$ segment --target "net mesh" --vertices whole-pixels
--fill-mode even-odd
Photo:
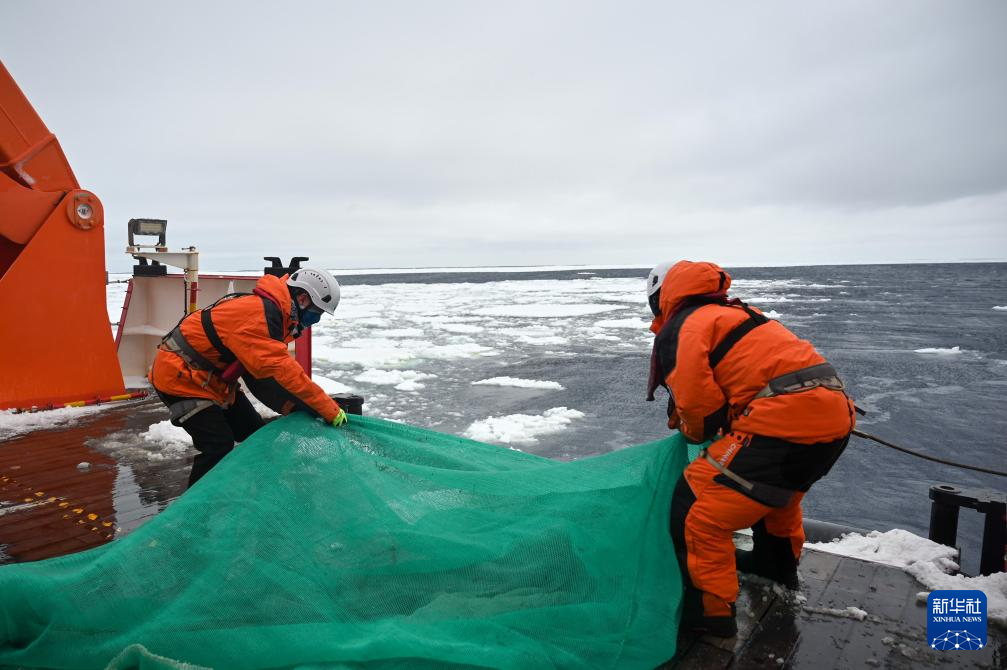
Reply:
[[[439,667],[655,667],[674,655],[681,581],[668,530],[670,494],[690,454],[680,435],[575,462],[562,462],[369,417],[353,417],[350,427],[337,430],[297,414],[269,424],[240,446],[187,493],[134,533],[97,549],[55,559],[0,568],[0,665],[65,668],[202,666],[219,668],[340,667],[416,668]]]

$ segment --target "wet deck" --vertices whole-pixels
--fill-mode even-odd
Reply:
[[[661,668],[700,669],[737,668],[936,668],[1003,668],[1007,663],[1007,633],[990,626],[988,647],[978,652],[937,652],[926,645],[926,607],[916,596],[924,588],[902,570],[874,563],[809,551],[801,561],[801,595],[773,588],[768,581],[742,576],[742,591],[738,602],[739,636],[728,641],[682,635],[677,656]],[[158,400],[148,399],[81,417],[76,423],[0,441],[0,563],[38,560],[99,546],[136,528],[184,492],[188,471],[187,459],[158,459],[155,448],[143,448],[137,436],[168,415]],[[862,621],[849,617],[847,607],[855,607],[868,613]]]
[[[185,461],[151,458],[139,447],[126,447],[151,425],[167,418],[167,411],[157,399],[147,399],[81,416],[75,423],[0,441],[0,563],[40,560],[98,546],[134,529],[158,512],[185,490],[189,464]]]
[[[873,668],[1003,668],[1007,662],[1007,634],[990,626],[987,648],[978,651],[944,652],[931,649],[927,642],[927,605],[916,597],[924,588],[904,571],[889,566],[813,551],[806,551],[799,568],[801,580],[800,594],[783,590],[760,578],[741,576],[742,591],[737,604],[740,635],[730,640],[681,636],[678,656],[663,668],[707,670],[725,668],[812,668],[816,670]],[[868,614],[860,621],[846,611],[852,606]]]

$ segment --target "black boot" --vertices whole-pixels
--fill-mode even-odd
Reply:
[[[774,581],[792,590],[797,590],[799,586],[797,575],[797,560],[794,556],[789,538],[772,535],[766,529],[764,520],[752,526],[754,547],[752,551],[735,550],[737,569],[741,572],[757,575]]]
[[[736,636],[738,631],[735,613],[735,604],[731,603],[731,615],[717,616],[706,616],[701,613],[684,612],[681,625],[683,629],[723,638],[730,638]]]

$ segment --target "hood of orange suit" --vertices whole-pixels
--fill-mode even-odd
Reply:
[[[675,264],[668,272],[662,285],[659,305],[661,314],[654,318],[651,327],[652,332],[657,333],[687,298],[691,297],[726,293],[731,284],[731,276],[715,263],[682,260]]]
[[[288,276],[278,277],[271,275],[265,275],[256,282],[256,288],[266,292],[276,299],[279,305],[283,306],[282,312],[287,320],[291,311],[292,300],[286,283]]]

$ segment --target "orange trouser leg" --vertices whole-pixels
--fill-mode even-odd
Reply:
[[[763,519],[766,531],[770,535],[790,540],[791,548],[795,561],[799,560],[805,539],[803,528],[803,518],[801,504],[804,494],[798,491],[786,507],[772,509]]]
[[[739,589],[736,572],[733,538],[733,532],[754,525],[772,509],[712,480],[719,472],[707,461],[699,459],[690,464],[685,470],[684,477],[696,500],[690,505],[673,505],[672,534],[676,534],[676,523],[681,523],[682,538],[676,540],[677,548],[684,548],[688,577],[694,587],[702,592],[703,613],[707,616],[722,616],[731,614],[730,605],[736,601]],[[741,446],[729,435],[710,446],[709,453],[715,458],[729,461]],[[675,518],[684,514],[684,523]]]

